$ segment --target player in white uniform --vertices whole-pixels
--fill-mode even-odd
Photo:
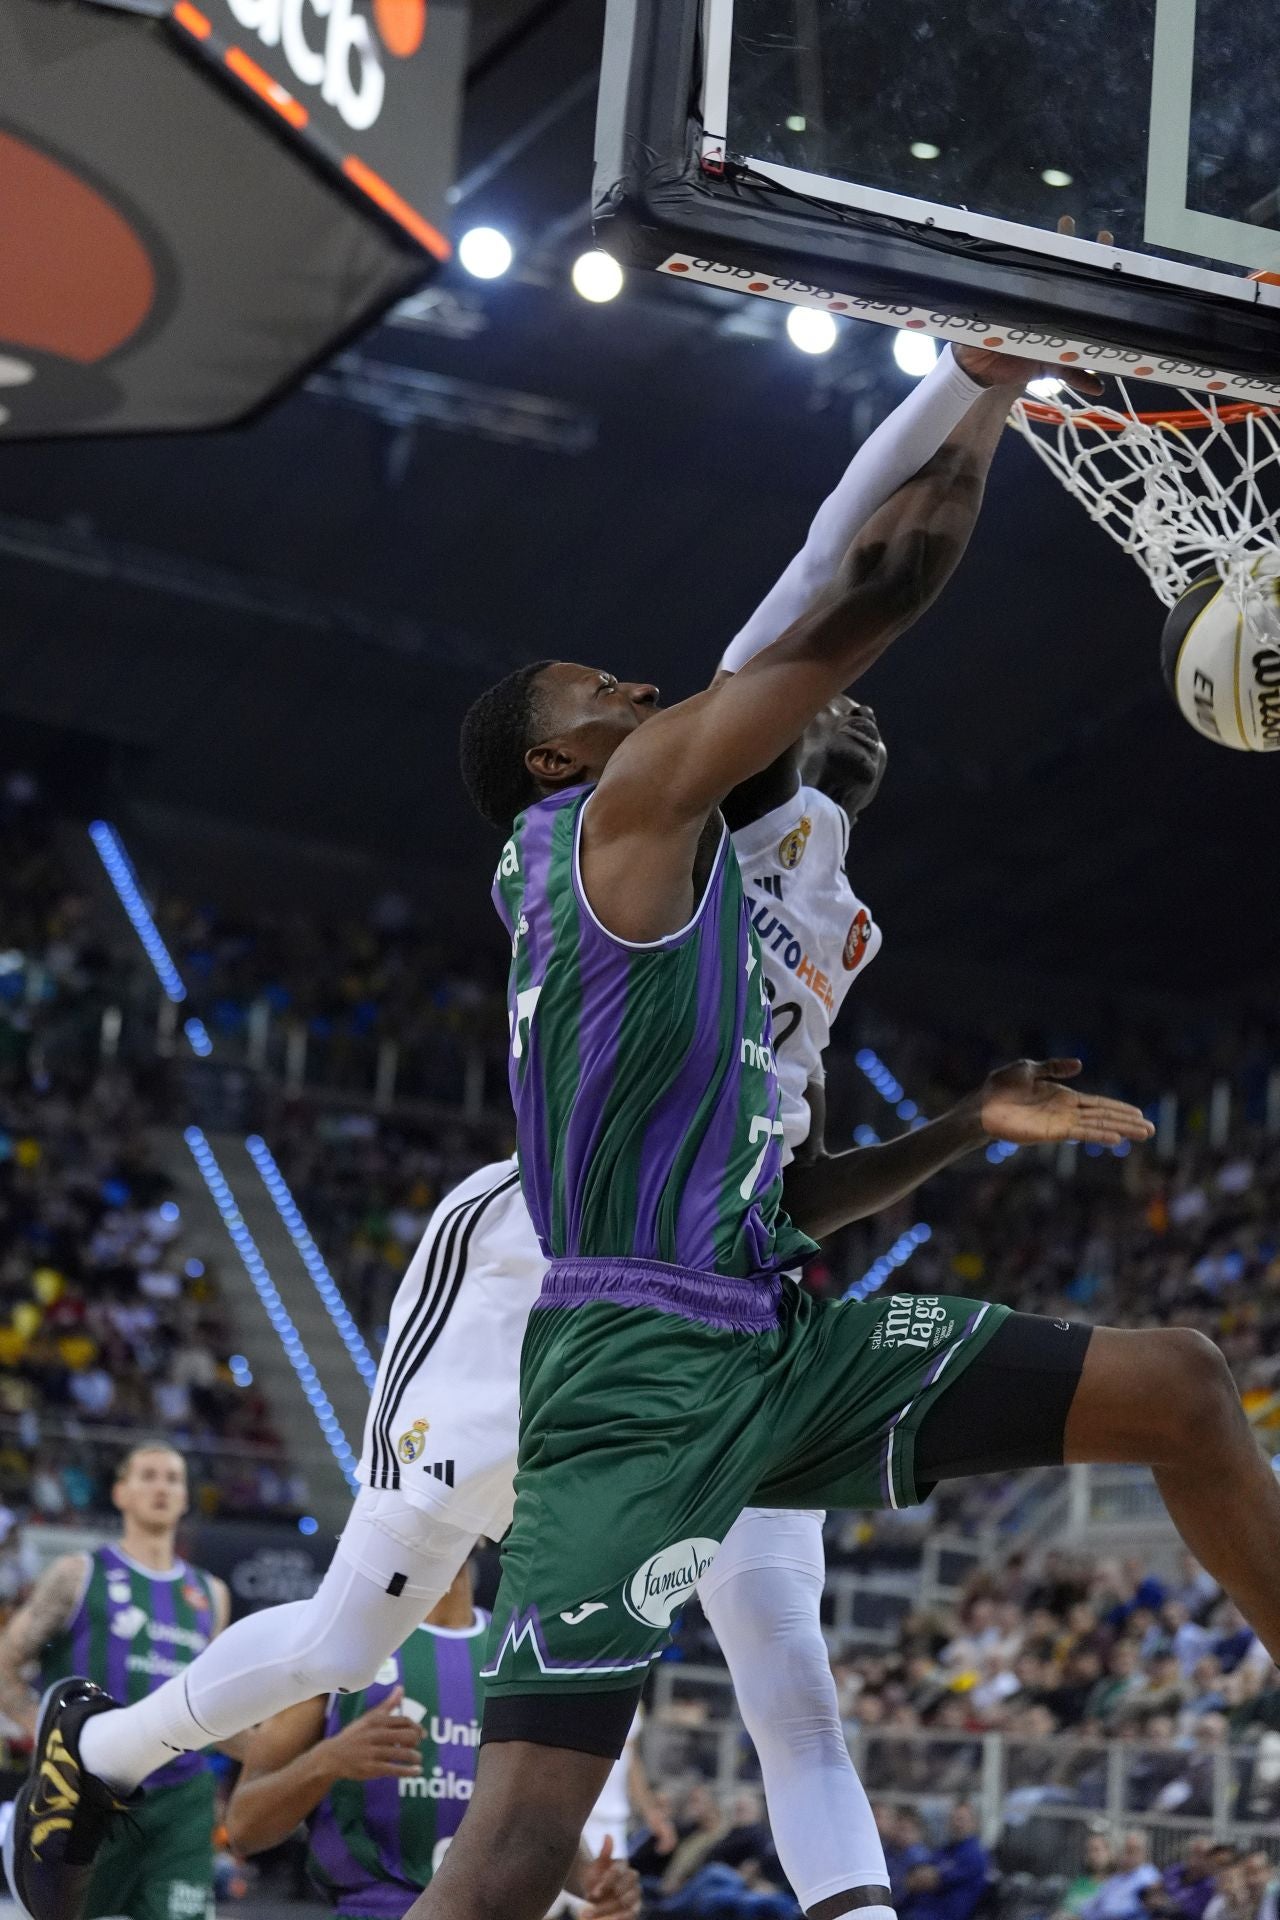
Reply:
[[[371,1408],[360,1470],[362,1486],[324,1582],[311,1600],[265,1610],[232,1626],[178,1679],[128,1709],[109,1707],[73,1687],[55,1689],[36,1755],[39,1777],[49,1740],[59,1743],[61,1795],[75,1803],[67,1850],[36,1845],[36,1815],[25,1806],[15,1841],[33,1920],[74,1920],[84,1870],[123,1796],[176,1750],[206,1747],[316,1694],[362,1687],[447,1589],[479,1533],[502,1534],[511,1515],[519,1336],[540,1286],[542,1263],[511,1162],[473,1174],[440,1205],[399,1291]],[[745,1718],[760,1751],[778,1851],[803,1907],[823,1920],[856,1905],[880,1920],[889,1912],[866,1894],[887,1887],[879,1844],[845,1746],[818,1621],[817,1598],[822,1579],[820,1516],[750,1514],[722,1546],[705,1604],[723,1641]],[[864,445],[813,523],[804,547],[727,651],[722,670],[733,672],[790,626],[830,583],[857,529],[936,452],[982,391],[946,351],[933,371]],[[783,917],[794,939],[766,940],[765,963],[780,1007],[803,988],[802,1017],[784,1046],[814,1070],[841,990],[871,955],[854,926],[858,909],[826,842],[839,828],[827,808],[797,788],[796,766],[778,766],[782,792],[749,808],[749,820],[802,803],[783,836],[793,864],[765,877],[779,880]],[[819,877],[818,846],[825,848],[812,921],[801,920],[805,873]],[[793,1101],[789,1145],[801,1143],[810,1125]],[[787,1683],[784,1715],[768,1685],[770,1666]],[[828,719],[856,736],[852,702]]]

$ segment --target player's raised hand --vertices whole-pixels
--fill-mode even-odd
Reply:
[[[404,1688],[398,1685],[387,1698],[351,1723],[327,1743],[328,1756],[337,1771],[335,1777],[359,1782],[383,1778],[412,1778],[422,1774],[421,1748],[422,1732],[416,1721],[400,1712]]]
[[[988,388],[999,386],[1024,387],[1033,378],[1051,377],[1059,380],[1084,396],[1094,398],[1102,395],[1104,387],[1100,378],[1088,370],[1059,363],[1040,362],[1017,355],[953,343],[953,355],[960,368],[980,385]]]
[[[1114,1146],[1124,1141],[1145,1142],[1156,1130],[1137,1107],[1123,1101],[1076,1090],[1060,1083],[1075,1077],[1082,1068],[1078,1059],[1056,1059],[1040,1062],[1021,1060],[991,1073],[976,1098],[982,1129],[992,1138],[1008,1140],[1020,1145],[1072,1141]]]
[[[587,1902],[584,1920],[635,1920],[641,1909],[641,1891],[639,1875],[627,1862],[613,1860],[613,1837],[606,1835],[598,1856],[583,1868],[581,1891]]]

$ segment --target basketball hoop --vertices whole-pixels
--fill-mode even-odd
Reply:
[[[1215,570],[1259,641],[1280,648],[1280,615],[1277,611],[1276,574],[1280,567],[1280,412],[1249,402],[1219,402],[1214,396],[1179,390],[1184,407],[1166,411],[1139,411],[1123,381],[1117,381],[1123,405],[1117,410],[1077,396],[1065,387],[1050,399],[1022,398],[1010,420],[1083,509],[1143,568],[1158,599],[1171,609],[1193,583]]]

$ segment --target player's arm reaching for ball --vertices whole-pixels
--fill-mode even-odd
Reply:
[[[871,665],[938,595],[963,553],[980,509],[985,479],[1010,406],[1022,382],[1006,381],[984,392],[936,455],[876,512],[856,537],[828,591],[774,643],[711,688],[639,725],[613,753],[582,816],[581,862],[583,883],[594,910],[613,934],[640,943],[665,937],[686,925],[695,904],[695,862],[709,817],[732,787],[773,762],[829,700]],[[531,772],[555,772],[537,764],[545,748],[530,756]]]
[[[982,1085],[937,1120],[885,1144],[793,1163],[785,1175],[785,1201],[793,1222],[815,1240],[891,1206],[947,1166],[990,1139],[1004,1139],[1022,1146],[1074,1141],[1108,1146],[1150,1140],[1155,1129],[1136,1106],[1116,1099],[1077,1090],[1061,1084],[1080,1073],[1079,1059],[1058,1059],[1041,1062],[1021,1061],[993,1071]]]
[[[0,1633],[0,1709],[30,1737],[35,1737],[39,1697],[26,1678],[27,1670],[37,1661],[42,1650],[68,1627],[76,1614],[89,1572],[88,1556],[80,1552],[57,1557],[39,1577],[30,1595]]]

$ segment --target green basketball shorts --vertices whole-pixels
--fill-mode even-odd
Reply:
[[[906,1507],[916,1502],[915,1435],[933,1403],[979,1355],[1007,1317],[1009,1309],[954,1297],[895,1296],[869,1303],[817,1302],[790,1281],[739,1281],[644,1262],[565,1260],[553,1264],[525,1335],[521,1375],[522,1426],[513,1526],[507,1538],[486,1666],[486,1738],[538,1737],[505,1730],[504,1697],[633,1691],[667,1640],[671,1618],[708,1569],[727,1530],[743,1507]]]
[[[182,1784],[150,1790],[130,1816],[104,1843],[93,1870],[84,1910],[85,1920],[119,1916],[121,1920],[211,1920],[214,1913],[213,1880],[213,1839],[215,1796],[213,1775],[206,1769]]]

